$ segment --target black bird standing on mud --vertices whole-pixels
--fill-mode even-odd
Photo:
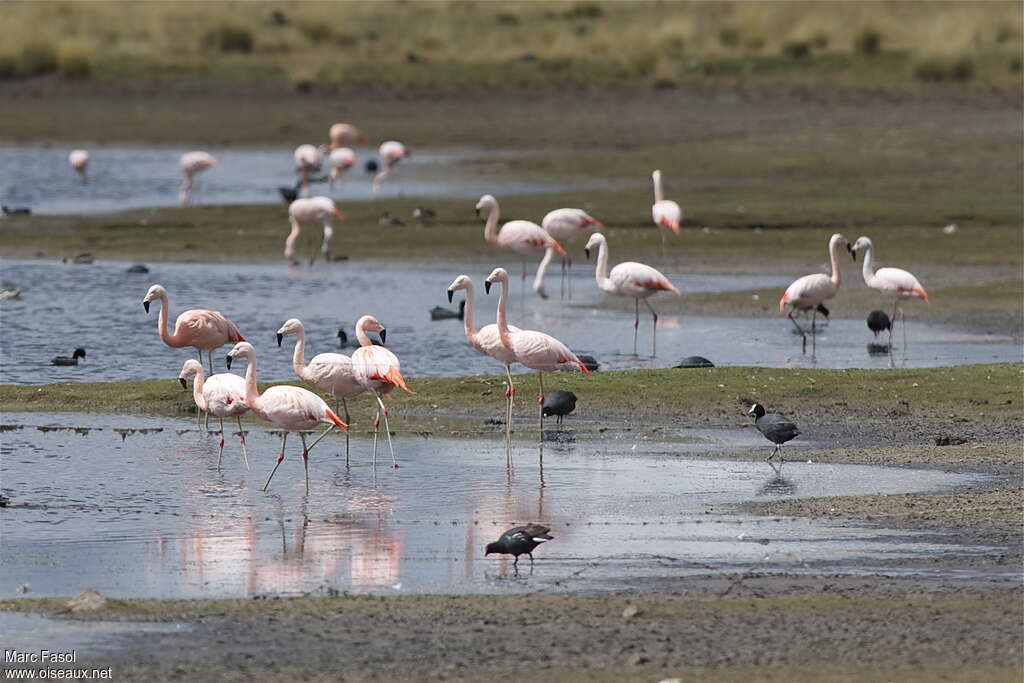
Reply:
[[[506,530],[497,541],[487,544],[485,551],[485,556],[492,553],[513,555],[515,558],[513,566],[517,568],[518,558],[522,553],[530,556],[532,568],[534,560],[532,552],[538,545],[554,538],[549,534],[550,528],[536,524],[530,524]]]
[[[747,413],[755,415],[755,426],[768,440],[776,444],[775,448],[765,461],[770,461],[781,449],[781,445],[793,439],[801,433],[794,423],[781,414],[773,413],[767,415],[763,406],[755,403]],[[780,461],[784,459],[780,456]]]
[[[576,406],[577,396],[571,392],[559,390],[550,393],[543,399],[542,409],[544,416],[556,415],[557,419],[556,423],[561,425],[563,417],[572,413]]]

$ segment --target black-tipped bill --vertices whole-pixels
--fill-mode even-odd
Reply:
[[[848,250],[854,262],[856,262],[856,251],[849,245],[847,245]]]
[[[187,391],[187,380],[184,378],[177,378],[180,383],[182,387],[183,391]]]
[[[454,292],[451,290],[447,290],[447,295],[449,303],[452,303],[453,299]]]
[[[284,335],[281,333],[277,333],[276,336],[278,346],[281,347]]]
[[[230,370],[233,358],[230,354],[226,358],[226,366],[228,370]]]
[[[480,218],[481,216],[481,212],[479,208],[475,209],[475,210],[477,218]]]
[[[150,307],[150,302],[148,301],[144,301],[143,304],[144,309],[148,314]]]
[[[487,294],[489,294],[491,288],[491,284],[493,284],[489,281],[485,281],[484,286],[486,295]]]
[[[382,344],[386,344],[386,329],[381,329],[379,333],[379,334]]]

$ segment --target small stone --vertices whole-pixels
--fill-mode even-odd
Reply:
[[[106,598],[96,591],[90,588],[87,588],[68,601],[68,609],[73,612],[86,612],[99,610],[105,606]]]
[[[622,611],[622,618],[627,620],[638,616],[642,614],[642,612],[637,606],[633,605],[629,605]]]

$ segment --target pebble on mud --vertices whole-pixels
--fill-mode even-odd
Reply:
[[[641,615],[642,611],[635,605],[629,605],[623,610],[622,614],[622,618],[628,620]]]

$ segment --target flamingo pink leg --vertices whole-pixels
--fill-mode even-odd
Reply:
[[[276,463],[265,483],[262,489],[265,493],[268,487],[270,482],[284,458],[285,452],[285,448],[288,432],[285,431],[282,438],[281,450],[277,458]]]
[[[634,349],[633,351],[634,355],[637,355],[637,340],[639,320],[639,297],[635,301],[635,309],[634,332]]]
[[[648,301],[644,298],[644,302],[650,311],[652,315],[653,324],[652,337],[652,357],[656,356],[656,332],[657,328],[658,316]]]
[[[220,424],[219,451],[218,461],[217,468],[219,472],[221,470],[222,460],[223,453],[225,441],[224,436],[225,431],[224,427],[223,418],[219,417]]]
[[[236,419],[238,424],[240,441],[244,460],[247,470],[250,470],[249,462],[247,457],[246,448],[245,434],[240,421],[240,416],[236,415]]]
[[[792,316],[793,311],[791,309],[787,315],[787,316],[791,321],[801,335],[803,340],[802,351],[805,352],[806,350],[806,335],[804,331]]]
[[[380,406],[380,411],[383,415],[386,433],[388,440],[390,453],[392,458],[392,467],[397,469],[398,465],[396,458],[395,460],[388,419],[388,411],[379,394],[375,390],[374,394]],[[376,437],[376,429],[379,424],[379,420],[375,420],[375,439]]]

